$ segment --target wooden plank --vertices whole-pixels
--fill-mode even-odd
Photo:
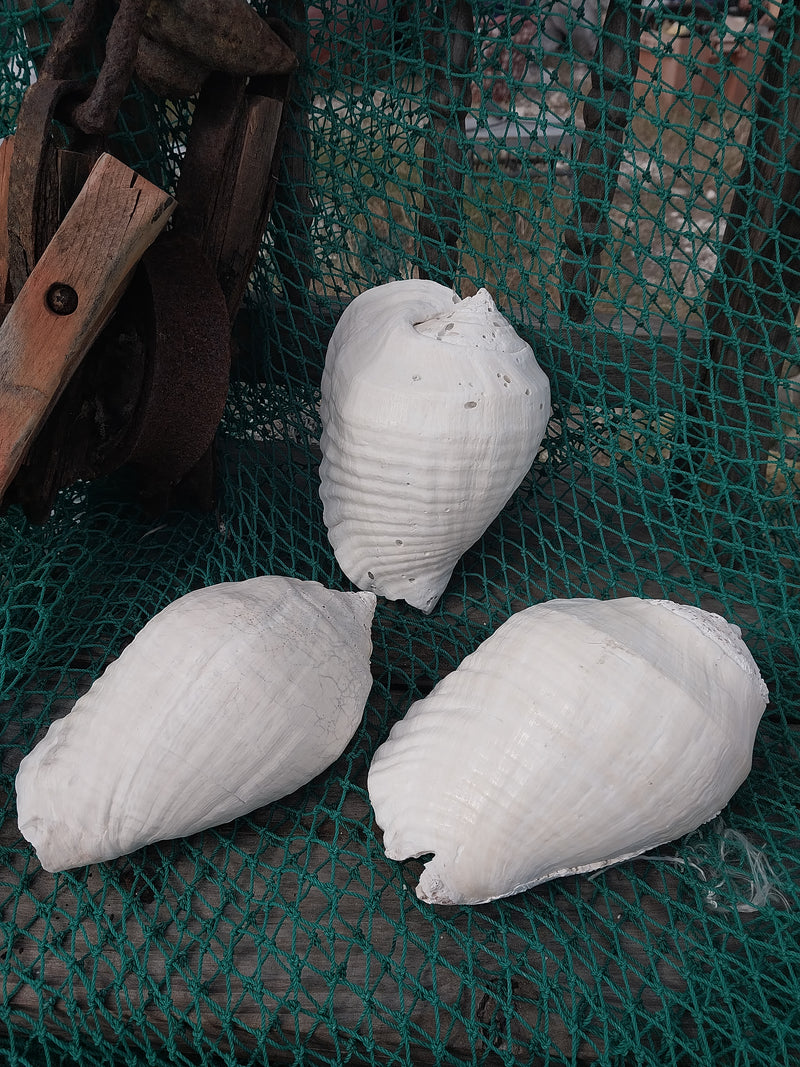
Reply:
[[[176,193],[178,204],[174,221],[174,228],[199,239],[216,273],[232,320],[240,305],[261,244],[276,188],[285,99],[289,86],[288,77],[246,79],[213,72],[207,79],[199,97],[188,139],[187,150]]]
[[[589,879],[565,879],[563,893],[543,887],[516,898],[514,911],[503,919],[498,903],[467,909],[433,909],[416,901],[398,866],[385,859],[375,838],[361,775],[358,785],[324,801],[337,810],[336,821],[316,811],[313,794],[298,821],[280,823],[268,807],[235,825],[110,864],[76,872],[77,881],[55,878],[28,861],[11,819],[0,828],[0,847],[11,860],[0,905],[0,959],[4,960],[6,1015],[20,1032],[43,1023],[56,1039],[124,1039],[137,1047],[246,1057],[269,1041],[269,1063],[293,1063],[296,1048],[331,1057],[348,1048],[356,1065],[366,1059],[365,1044],[422,1066],[436,1061],[436,1044],[454,1058],[470,1063],[476,1053],[500,1052],[530,1064],[534,1035],[543,1034],[552,1053],[589,1064],[597,1055],[584,1033],[623,1016],[627,998],[665,1019],[687,986],[683,971],[692,941],[680,911],[668,911],[681,892],[681,880],[673,867],[639,861],[605,874],[605,890]],[[597,973],[603,974],[603,1019],[593,1017]],[[591,914],[595,922],[579,953],[574,950],[574,930],[584,929]],[[673,1023],[686,1040],[695,1031],[692,1020],[681,1015]],[[416,874],[413,862],[401,868],[407,880]],[[502,945],[490,936],[503,926]]]
[[[431,67],[434,75],[426,96],[430,106],[430,122],[425,143],[423,170],[424,203],[418,219],[421,253],[425,264],[419,276],[454,285],[459,241],[463,226],[460,194],[464,178],[463,150],[460,143],[463,137],[466,112],[470,98],[473,73],[471,67],[474,22],[472,5],[464,0],[453,0],[441,6],[445,25],[442,31],[431,33],[428,43]]]
[[[165,225],[173,209],[175,200],[110,155],[103,155],[93,169],[90,177],[20,292],[0,328],[0,496],[6,490],[40,425],[112,312],[138,260]],[[66,302],[54,300],[54,292],[70,297]]]
[[[216,72],[207,77],[199,96],[186,146],[186,161],[182,167],[176,191],[177,205],[174,222],[175,229],[200,239],[206,254],[215,269],[219,258],[217,231],[223,231],[232,192],[233,175],[230,162],[238,153],[242,107],[244,102],[247,80],[244,76],[234,77]]]
[[[800,196],[800,95],[785,90],[800,80],[800,8],[783,10],[766,56],[750,136],[727,219],[716,268],[705,297],[709,344],[701,364],[697,418],[716,427],[721,451],[734,460],[727,473],[734,484],[752,465],[749,458],[762,440],[762,454],[755,457],[765,466],[769,438],[774,438],[776,397],[765,392],[771,377],[781,378],[783,363],[797,352],[796,318],[800,310],[800,236],[797,223],[797,206]]]
[[[13,137],[7,137],[0,144],[0,305],[10,303],[11,295],[8,291],[9,259],[8,224],[8,195],[11,160],[13,149]]]
[[[564,235],[562,271],[567,317],[577,324],[586,320],[599,281],[601,254],[609,233],[608,212],[617,184],[625,137],[630,125],[632,92],[638,68],[639,41],[641,33],[641,8],[627,0],[610,0],[591,69],[591,88],[584,106],[584,132],[575,166],[577,190],[571,223]]]
[[[217,271],[232,319],[239,308],[258,254],[262,237],[271,208],[277,181],[277,167],[280,153],[279,149],[284,110],[283,100],[270,96],[252,94],[247,97],[237,167],[225,225],[219,237],[219,257]]]

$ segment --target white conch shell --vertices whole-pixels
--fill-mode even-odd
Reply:
[[[388,857],[399,860],[433,853],[419,880],[417,896],[438,904],[474,904],[516,893],[547,880],[616,863],[688,833],[718,814],[749,773],[756,730],[768,698],[766,687],[737,627],[699,608],[661,601],[626,598],[609,601],[577,599],[542,603],[515,614],[397,723],[376,753],[368,775],[368,790]]]
[[[183,836],[231,820],[294,791],[326,768],[341,754],[359,725],[370,687],[371,626],[376,600],[373,594],[336,592],[315,583],[275,575],[202,588],[179,598],[152,618],[65,717],[51,725],[43,740],[22,761],[16,780],[19,828],[48,872],[116,858],[151,842]]]
[[[324,506],[323,517],[337,561],[346,575],[359,587],[430,612],[446,586],[457,561],[498,515],[530,468],[541,443],[550,413],[550,386],[531,349],[499,312],[486,289],[461,301],[449,288],[431,281],[409,280],[388,283],[363,292],[344,310],[329,343],[321,387],[322,451],[320,496]]]

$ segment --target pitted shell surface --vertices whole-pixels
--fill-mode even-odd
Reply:
[[[529,345],[510,326],[485,290],[461,301],[446,287],[430,281],[411,280],[388,283],[360,294],[344,311],[329,343],[321,386],[322,454],[320,485],[324,522],[339,566],[357,587],[430,612],[443,592],[459,559],[499,514],[530,469],[541,443],[550,414],[550,386]]]

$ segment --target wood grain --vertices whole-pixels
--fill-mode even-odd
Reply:
[[[280,138],[283,121],[284,105],[282,99],[266,95],[251,95],[247,101],[241,147],[225,225],[219,237],[218,273],[231,317],[238,311],[261,244],[254,240],[254,234],[262,235],[266,225],[276,189]]]
[[[8,226],[8,194],[11,158],[13,151],[13,137],[7,137],[0,144],[0,305],[10,301],[10,294],[7,293],[9,262]]]
[[[37,430],[116,305],[139,258],[164,227],[174,207],[173,199],[110,155],[103,155],[15,300],[0,329],[0,495],[5,491]],[[53,284],[68,285],[77,295],[77,308],[70,314],[55,314],[47,304],[47,294]]]
[[[577,324],[582,323],[588,316],[600,278],[600,258],[609,234],[608,210],[617,186],[625,139],[631,120],[632,91],[637,72],[641,27],[641,11],[639,6],[618,0],[610,0],[604,19],[597,54],[601,62],[592,65],[591,89],[584,106],[585,127],[575,168],[578,177],[574,213],[564,237],[563,260],[563,281],[567,302],[567,317]]]
[[[173,228],[200,239],[205,253],[215,270],[227,303],[231,320],[236,316],[261,244],[276,186],[287,79],[246,79],[213,72],[201,90],[187,142],[187,152],[176,193],[178,203]]]

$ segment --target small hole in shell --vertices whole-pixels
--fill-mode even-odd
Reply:
[[[369,571],[367,572],[369,580],[374,580],[375,576],[373,572]]]
[[[395,544],[399,546],[402,545],[403,545],[403,540],[398,538],[398,539],[395,540]]]
[[[477,402],[475,401],[469,401],[464,404],[465,409],[471,409],[477,407]]]

